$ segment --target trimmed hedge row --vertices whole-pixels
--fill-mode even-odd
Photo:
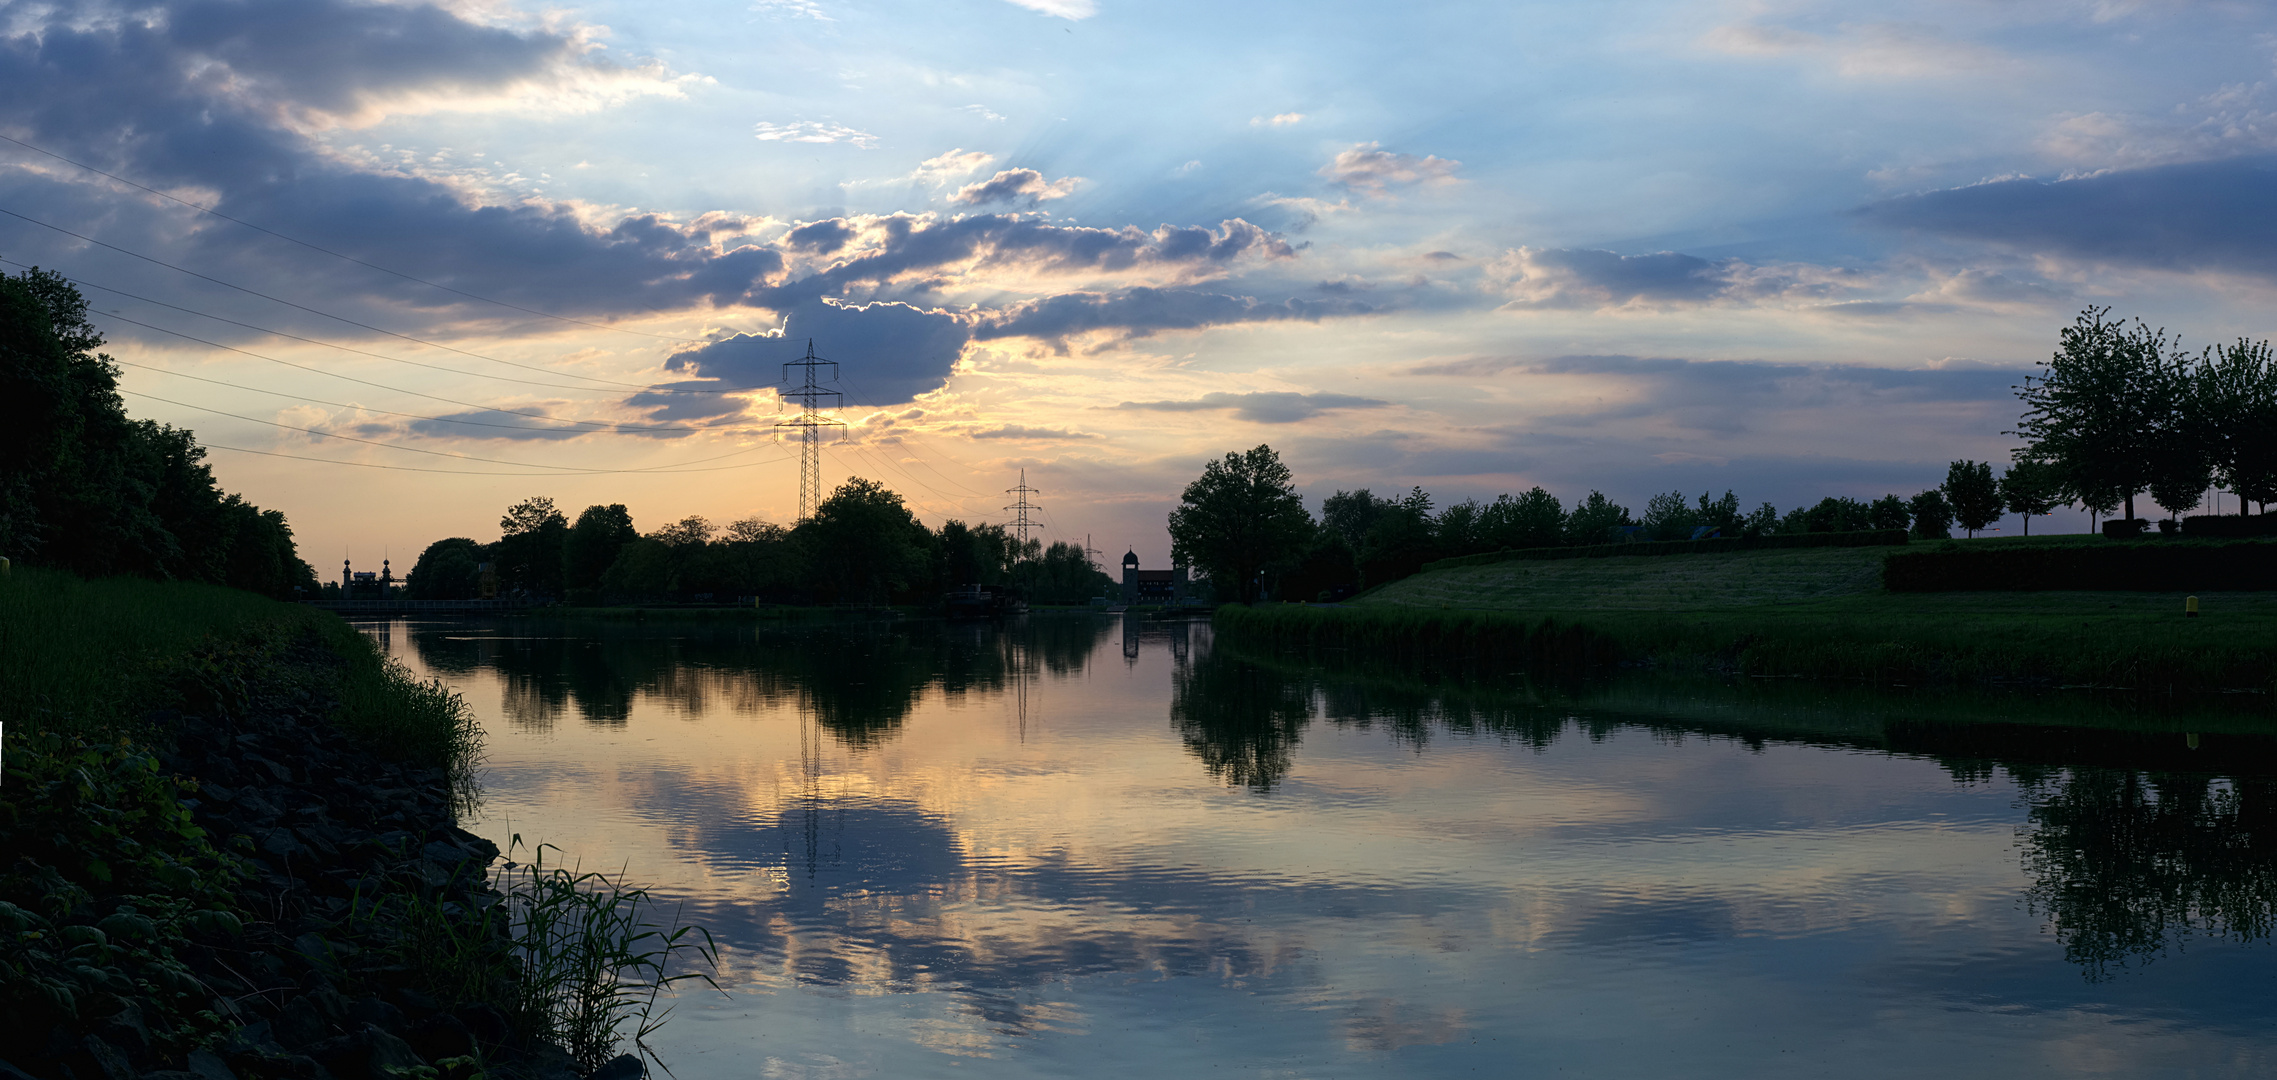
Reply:
[[[1893,592],[2106,590],[2115,591],[2240,591],[2277,589],[2277,541],[2195,541],[2168,540],[2133,543],[1953,547],[1891,554],[1884,563],[1884,587]]]
[[[2184,518],[2180,528],[2184,538],[2216,538],[2277,537],[2277,514],[2255,515],[2195,515]]]
[[[1775,534],[1759,536],[1678,541],[1648,541],[1562,547],[1515,549],[1435,560],[1421,566],[1424,571],[1493,564],[1502,561],[1710,554],[1776,549],[1834,547],[1864,547],[1907,544],[1909,538],[1905,530],[1866,530],[1845,532]]]

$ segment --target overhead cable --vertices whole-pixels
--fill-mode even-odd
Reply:
[[[645,332],[563,316],[479,295],[379,265],[290,236],[186,200],[85,163],[74,160],[19,139],[0,134],[0,139],[31,151],[107,178],[189,208],[288,242],[380,272],[467,298],[543,317],[573,324],[663,340],[684,341],[689,339]]]
[[[225,281],[0,207],[0,214],[10,217],[207,282],[371,332],[507,366],[560,375],[548,368],[501,359],[374,326]],[[669,388],[566,373],[570,377],[653,393],[717,394],[740,392],[765,388],[748,387],[693,390]]]

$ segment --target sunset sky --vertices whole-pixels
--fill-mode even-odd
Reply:
[[[163,5],[0,3],[0,257],[81,280],[124,371],[129,411],[195,429],[227,487],[288,514],[320,575],[392,554],[399,572],[434,538],[495,538],[499,511],[522,496],[628,504],[644,531],[684,516],[794,518],[797,471],[772,388],[806,341],[842,367],[847,436],[826,445],[826,485],[859,473],[902,492],[923,520],[999,520],[1022,468],[1047,510],[1049,536],[1165,560],[1164,515],[1206,458],[1265,442],[1281,450],[1311,502],[1339,488],[1425,486],[1441,504],[1543,484],[1569,502],[1594,488],[1637,510],[1654,492],[1734,489],[1745,506],[1921,491],[1957,456],[2007,462],[2014,385],[2086,304],[2179,331],[2190,346],[2267,334],[2277,259],[2277,12],[2258,4],[2185,2],[1413,4],[819,0],[567,4],[208,0]],[[2033,530],[2084,528],[2067,510]]]

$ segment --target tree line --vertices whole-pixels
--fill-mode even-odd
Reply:
[[[749,517],[721,526],[692,515],[642,534],[624,503],[585,507],[572,522],[550,497],[531,497],[509,507],[500,519],[500,537],[486,544],[461,536],[437,541],[422,552],[405,585],[412,599],[467,599],[483,594],[486,564],[494,596],[590,603],[727,601],[751,598],[778,603],[886,604],[926,602],[951,589],[974,584],[1013,586],[1035,604],[1080,604],[1117,588],[1075,544],[1020,539],[999,524],[949,520],[930,530],[911,514],[900,494],[859,476],[843,483],[806,519],[787,526]]]
[[[2016,389],[2024,408],[2013,434],[2027,441],[2015,454],[2018,467],[2042,471],[2047,495],[2057,505],[2075,502],[2106,516],[2124,507],[2126,523],[2138,522],[2135,499],[2145,493],[2172,518],[2198,507],[2208,489],[2220,486],[2267,511],[2267,502],[2277,499],[2277,361],[2268,342],[2242,339],[2189,354],[2178,339],[2137,320],[2130,324],[2109,319],[2108,308],[2087,308],[2060,335],[2057,351]]]
[[[1833,496],[1783,513],[1768,501],[1746,511],[1734,491],[1691,498],[1679,490],[1653,496],[1638,514],[1595,490],[1568,505],[1541,486],[1486,502],[1471,499],[1438,509],[1431,494],[1418,486],[1397,497],[1378,496],[1369,489],[1339,490],[1322,500],[1318,517],[1308,511],[1288,468],[1267,444],[1208,463],[1169,516],[1174,558],[1210,579],[1219,599],[1252,602],[1264,596],[1306,600],[1336,596],[1411,575],[1435,559],[1503,550],[1620,542],[1882,529],[1902,530],[1922,539],[1947,539],[1956,525],[1974,535],[2010,510],[2043,514],[2045,471],[2022,465],[1996,477],[1989,462],[1952,461],[1945,482],[1909,497],[1892,494],[1872,501]]]
[[[286,517],[220,489],[192,431],[128,416],[118,388],[119,366],[99,350],[105,341],[87,319],[87,300],[61,276],[34,268],[14,276],[0,275],[0,556],[91,577],[120,575],[224,584],[281,598],[315,594],[316,572],[299,558]]]

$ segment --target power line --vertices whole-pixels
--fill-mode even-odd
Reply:
[[[662,466],[651,469],[598,469],[574,466],[559,466],[480,457],[411,447],[277,422],[165,398],[143,392],[121,389],[122,393],[163,403],[279,428],[406,452],[470,461],[507,465],[516,467],[561,470],[564,474],[609,473],[635,474],[656,471],[670,466]],[[752,452],[761,447],[755,446],[729,454],[679,464],[695,464]]]
[[[553,374],[560,374],[543,367],[505,360],[384,329],[234,284],[75,232],[5,208],[0,208],[0,213],[98,246],[220,286],[375,333],[507,366]],[[713,390],[678,390],[568,373],[569,377],[658,393],[730,393],[751,390],[759,387],[726,388]]]
[[[809,338],[805,357],[783,364],[783,383],[791,383],[793,367],[803,370],[803,382],[795,389],[779,393],[779,400],[795,400],[801,403],[801,413],[777,424],[798,429],[801,446],[800,503],[800,521],[812,518],[821,501],[819,430],[826,426],[844,427],[844,421],[821,414],[821,408],[836,408],[842,400],[842,392],[822,388],[818,380],[818,371],[825,364],[832,370],[831,381],[836,381],[838,366],[835,362],[816,357]],[[821,404],[824,398],[831,399],[828,405]]]
[[[220,450],[294,460],[362,468],[450,475],[511,477],[584,475],[549,472],[518,472],[451,470],[361,462],[257,450],[207,442],[199,444],[205,449]],[[639,473],[643,475],[668,475],[741,469],[777,463],[788,458],[774,458],[763,461],[692,469],[668,469]],[[593,474],[624,474],[631,470],[593,470]]]
[[[550,432],[580,435],[602,433],[594,431],[494,423],[459,418],[430,416],[374,408],[360,404],[336,402],[240,384],[158,367],[113,359],[113,363],[215,385],[308,403],[418,420],[521,431]],[[649,431],[697,432],[711,429],[689,427],[660,427],[632,429]],[[576,423],[592,423],[579,421],[564,421]],[[468,406],[476,408],[488,408],[483,406]]]
[[[622,394],[624,389],[617,387],[599,387],[554,383],[485,374],[397,357],[327,341],[293,334],[169,303],[67,275],[57,275],[75,285],[115,294],[146,303],[281,338],[416,367],[475,378],[591,393]],[[92,308],[95,312],[164,333],[174,332],[126,318],[115,313]],[[36,269],[34,265],[0,256],[0,263]],[[715,391],[671,390],[672,393],[711,393]]]
[[[1030,512],[1042,509],[1030,502],[1028,496],[1042,493],[1025,485],[1024,468],[1020,471],[1020,483],[1015,489],[1006,489],[1006,493],[1017,494],[1016,503],[1003,508],[1015,512],[1015,519],[1006,525],[1007,530],[1016,532],[1024,548],[1029,538],[1027,531],[1044,527],[1031,519]]]
[[[214,348],[233,352],[285,366],[377,388],[476,409],[490,409],[494,411],[569,424],[589,425],[597,428],[633,431],[665,431],[694,429],[611,424],[606,422],[576,420],[554,417],[546,414],[467,402],[370,381],[310,366],[282,360],[138,321],[110,312],[97,310],[92,313]],[[149,366],[119,361],[130,366],[145,367]]]
[[[374,270],[453,294],[542,317],[584,326],[664,340],[683,341],[688,339],[650,333],[558,315],[479,295],[385,267],[293,237],[180,198],[12,137],[0,134],[0,139],[48,157],[97,174],[178,204],[282,240]]]

